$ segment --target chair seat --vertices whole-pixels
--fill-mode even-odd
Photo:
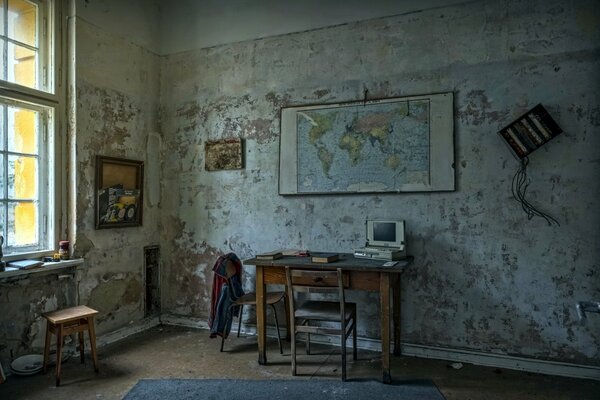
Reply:
[[[239,338],[242,323],[241,319],[242,315],[243,307],[247,305],[256,306],[256,292],[249,292],[237,298],[231,305],[230,311],[228,313],[228,318],[232,318],[233,314],[232,310],[235,306],[240,308],[237,314],[238,318],[238,330],[237,335]],[[272,307],[274,317],[277,331],[277,336],[280,352],[282,355],[283,353],[279,324],[275,307],[275,304],[285,299],[285,292],[270,292],[265,294],[265,300],[266,304]],[[220,350],[222,353],[226,336],[226,335],[222,335],[221,346]],[[288,327],[288,336],[289,334],[289,325]]]
[[[328,321],[339,321],[340,315],[340,306],[339,302],[319,301],[306,301],[295,310],[295,318]],[[345,308],[346,320],[356,313],[356,303],[345,303]]]
[[[256,292],[249,292],[239,297],[235,302],[236,305],[256,305]],[[280,301],[284,297],[285,293],[283,292],[270,292],[266,294],[266,304],[269,305],[274,304]]]

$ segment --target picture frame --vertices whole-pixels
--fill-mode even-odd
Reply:
[[[205,142],[205,170],[208,171],[234,170],[243,169],[244,167],[243,152],[244,154],[243,141],[241,138],[229,138],[218,140]]]
[[[97,155],[96,159],[95,182],[95,229],[130,227],[142,226],[143,218],[143,198],[144,166],[143,161]]]
[[[374,193],[438,192],[455,190],[454,146],[454,92],[444,92],[411,96],[354,101],[338,103],[299,105],[281,108],[279,162],[279,195],[359,194]]]

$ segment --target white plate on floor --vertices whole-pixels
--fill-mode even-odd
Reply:
[[[16,375],[20,375],[24,376],[33,375],[39,372],[43,369],[43,355],[37,354],[31,354],[22,356],[14,360],[11,364],[11,369]],[[48,365],[51,366],[56,363],[56,355],[57,354],[53,353],[49,355]],[[66,361],[72,355],[67,352],[63,352],[62,357],[62,362]]]
[[[11,364],[11,368],[14,373],[18,375],[32,375],[37,373],[41,371],[43,367],[43,355],[33,354],[22,356],[14,360]]]

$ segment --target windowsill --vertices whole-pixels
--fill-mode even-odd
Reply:
[[[16,276],[47,273],[55,271],[59,271],[68,268],[76,267],[84,263],[84,258],[74,259],[66,260],[58,262],[47,262],[40,266],[35,268],[29,269],[19,269],[10,267],[6,267],[6,269],[4,272],[0,272],[0,280]]]

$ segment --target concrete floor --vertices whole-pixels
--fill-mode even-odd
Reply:
[[[256,379],[290,379],[289,343],[284,342],[284,355],[279,355],[276,340],[269,338],[268,365],[260,366],[257,362],[256,337],[232,337],[225,342],[225,353],[219,353],[220,339],[210,339],[207,331],[162,325],[99,350],[100,373],[95,374],[88,355],[84,365],[79,364],[79,357],[73,357],[64,364],[60,388],[54,387],[54,368],[47,373],[24,377],[11,375],[5,383],[0,385],[0,400],[30,399],[121,399],[140,378],[223,378]],[[565,399],[599,399],[600,382],[542,375],[465,364],[462,369],[456,370],[448,367],[449,362],[409,357],[392,357],[392,375],[395,380],[427,378],[432,380],[448,400]],[[299,356],[299,379],[336,378],[340,377],[338,349],[326,346],[314,346],[313,350],[319,355]],[[380,380],[380,353],[359,350],[358,360],[348,362],[348,379],[369,379]]]

